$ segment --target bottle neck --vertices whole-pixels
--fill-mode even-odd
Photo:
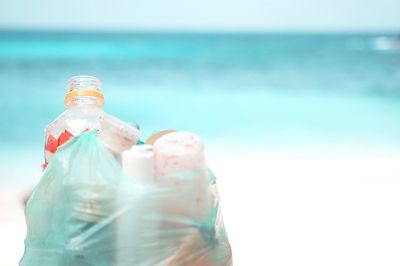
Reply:
[[[90,109],[102,109],[102,104],[100,100],[94,97],[86,96],[78,96],[73,98],[67,107],[68,108],[77,109],[75,108]]]
[[[64,101],[64,105],[68,108],[72,108],[76,107],[83,108],[89,108],[91,107],[96,108],[100,108],[104,106],[104,97],[100,90],[101,86],[101,82],[95,77],[89,76],[77,76],[70,79],[68,83],[68,91],[65,97]]]

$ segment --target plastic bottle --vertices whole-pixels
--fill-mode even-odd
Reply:
[[[104,101],[104,97],[100,90],[102,84],[96,77],[88,76],[75,76],[70,79],[67,85],[68,91],[65,97],[64,105],[68,109],[46,127],[45,132],[45,161],[42,166],[43,170],[47,167],[59,147],[67,142],[71,138],[89,130],[98,130],[98,136],[105,146],[113,153],[116,158],[120,160],[121,153],[137,143],[140,135],[140,132],[137,126],[133,126],[122,121],[115,117],[110,115],[103,111]]]

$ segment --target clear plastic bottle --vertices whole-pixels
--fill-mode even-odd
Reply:
[[[89,130],[98,130],[98,137],[109,150],[120,160],[121,153],[137,143],[139,139],[140,132],[137,126],[133,126],[122,121],[115,117],[108,114],[103,111],[104,101],[104,97],[100,90],[102,84],[96,77],[88,76],[77,76],[70,79],[68,83],[68,91],[65,97],[64,105],[68,109],[46,127],[45,132],[45,161],[41,168],[45,169],[59,147],[65,143],[71,138]]]

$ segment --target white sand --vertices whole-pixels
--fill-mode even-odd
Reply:
[[[5,266],[18,265],[19,260],[22,256],[24,244],[24,240],[26,233],[26,229],[24,217],[22,199],[23,195],[27,190],[23,188],[3,188],[0,191],[0,255],[0,265]]]
[[[214,154],[208,160],[218,178],[218,183],[223,202],[223,214],[234,254],[234,266],[270,265],[319,265],[352,265],[386,265],[400,265],[400,162],[400,157],[347,159],[327,158],[322,159],[304,158],[294,156],[277,158],[263,154],[239,157],[233,154],[226,156]],[[23,240],[25,236],[25,224],[19,199],[26,188],[16,190],[4,189],[0,193],[0,248],[1,252],[0,265],[17,265],[23,251]]]
[[[215,173],[219,178],[219,186],[223,199],[223,213],[234,256],[234,265],[244,266],[253,265],[314,265],[319,266],[336,265],[380,265],[400,265],[400,158],[382,158],[342,159],[328,158],[317,160],[312,159],[257,157],[230,159],[209,158]]]

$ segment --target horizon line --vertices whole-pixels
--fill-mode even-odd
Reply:
[[[311,29],[289,28],[262,29],[260,28],[216,28],[212,29],[208,28],[174,28],[176,29],[168,28],[101,28],[95,27],[91,28],[87,27],[78,28],[56,27],[15,27],[1,26],[0,24],[0,32],[5,33],[5,32],[26,33],[84,33],[91,34],[95,33],[112,34],[143,34],[147,33],[162,34],[319,34],[323,35],[324,34],[328,35],[333,34],[391,34],[400,35],[400,29],[389,28],[361,29],[354,28],[344,29],[327,29],[315,28]]]

